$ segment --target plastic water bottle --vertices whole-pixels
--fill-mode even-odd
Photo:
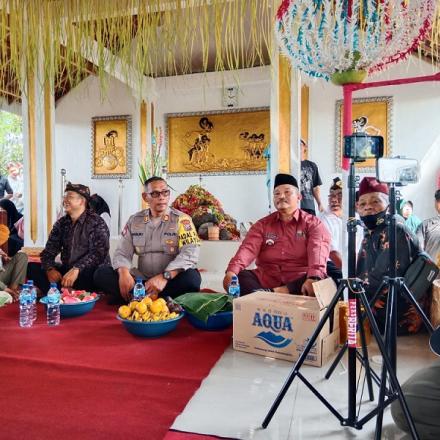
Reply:
[[[141,301],[145,296],[145,288],[143,282],[141,278],[136,278],[136,283],[133,289],[133,299],[136,301]]]
[[[237,275],[233,275],[231,279],[231,281],[228,288],[228,294],[233,298],[231,299],[238,298],[240,295],[240,287]]]
[[[47,322],[49,326],[54,326],[59,325],[60,321],[60,293],[57,287],[56,283],[51,283],[50,288],[47,294]]]
[[[25,327],[27,328],[32,327],[33,323],[32,316],[32,301],[31,294],[29,288],[27,284],[23,284],[22,289],[19,295],[19,323],[20,327]]]
[[[27,284],[30,291],[31,296],[32,300],[32,321],[35,322],[37,318],[37,291],[35,286],[34,285],[33,280],[28,280]]]

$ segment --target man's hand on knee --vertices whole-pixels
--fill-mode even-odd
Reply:
[[[158,296],[165,288],[167,284],[167,281],[162,274],[159,274],[151,278],[145,283],[145,287],[147,294],[155,296]]]
[[[303,284],[301,289],[301,293],[304,295],[314,297],[315,295],[313,288],[313,283],[317,281],[317,280],[309,278],[307,278]]]
[[[49,268],[46,273],[49,283],[60,283],[63,277],[61,273],[57,270],[54,268]]]
[[[124,268],[122,267],[118,269],[119,277],[119,285],[120,293],[123,299],[128,302],[130,299],[130,292],[133,288],[135,283],[135,281],[129,271],[128,268]]]
[[[228,292],[228,289],[231,282],[232,276],[237,275],[233,272],[229,271],[228,272],[227,271],[223,280],[223,286],[225,291]]]

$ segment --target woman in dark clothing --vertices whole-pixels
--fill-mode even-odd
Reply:
[[[10,232],[10,236],[8,240],[8,256],[12,257],[22,248],[24,243],[23,239],[19,237],[18,232],[15,225],[17,221],[21,219],[24,216],[18,212],[13,202],[7,199],[2,199],[0,202],[0,207],[7,212],[7,225]]]

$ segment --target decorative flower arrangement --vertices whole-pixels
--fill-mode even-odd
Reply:
[[[201,239],[207,239],[207,228],[213,224],[217,225],[220,230],[220,240],[239,240],[240,234],[236,226],[236,222],[232,217],[225,213],[221,204],[211,193],[203,188],[199,185],[191,185],[186,192],[178,196],[173,203],[172,207],[190,215]]]

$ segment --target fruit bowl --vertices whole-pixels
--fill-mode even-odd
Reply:
[[[190,323],[195,327],[199,329],[208,330],[219,330],[224,329],[228,327],[232,324],[233,315],[233,311],[226,311],[222,312],[218,312],[210,316],[206,322],[199,319],[187,312],[187,317]]]
[[[60,304],[60,313],[61,317],[74,317],[83,315],[89,312],[94,308],[95,304],[99,299],[99,296],[97,296],[93,299],[88,301],[69,304]],[[48,300],[47,296],[40,298],[39,301],[47,306]]]
[[[184,315],[182,312],[180,315],[174,318],[168,320],[147,322],[145,321],[136,321],[132,320],[124,319],[117,315],[117,319],[122,322],[123,325],[128,332],[134,335],[144,337],[159,337],[168,333],[174,330],[177,326]]]

